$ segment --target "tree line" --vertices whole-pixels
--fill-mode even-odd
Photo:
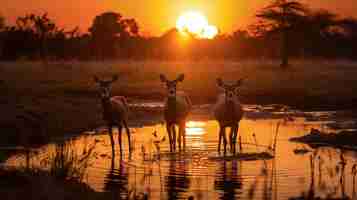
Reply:
[[[245,29],[239,29],[230,34],[221,33],[213,39],[202,39],[189,34],[183,36],[174,27],[158,37],[146,37],[142,35],[137,21],[132,18],[127,18],[116,12],[105,12],[95,17],[87,33],[80,33],[78,26],[69,31],[58,26],[47,12],[41,15],[31,14],[18,17],[14,25],[6,25],[4,17],[0,17],[0,60],[17,60],[21,59],[34,60],[40,60],[44,59],[51,60],[92,60],[133,59],[141,60],[150,59],[167,60],[186,59],[194,60],[207,59],[228,59],[232,60],[265,58],[272,59],[281,58],[281,66],[287,66],[289,57],[300,58],[324,58],[332,59],[339,58],[357,60],[357,35],[357,19],[350,17],[341,17],[334,13],[327,10],[311,9],[306,5],[297,0],[273,0],[269,6],[263,8],[256,13],[256,20]]]

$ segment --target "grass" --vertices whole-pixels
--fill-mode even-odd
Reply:
[[[95,157],[94,152],[93,152],[96,146],[96,143],[90,144],[85,144],[81,152],[78,151],[78,147],[75,146],[74,142],[70,141],[55,146],[55,150],[41,163],[49,164],[49,170],[51,175],[58,178],[62,179],[69,180],[73,179],[82,183],[86,170],[90,164],[92,159]]]
[[[87,169],[97,155],[95,151],[97,140],[90,144],[86,140],[81,148],[78,144],[71,140],[64,143],[58,144],[55,145],[53,151],[49,151],[49,155],[40,162],[41,166],[34,167],[28,164],[25,168],[10,168],[0,167],[0,193],[1,199],[7,200],[24,199],[51,199],[55,200],[68,199],[91,199],[102,200],[118,199],[119,197],[115,191],[100,192],[96,192],[84,183],[85,174]],[[147,199],[147,195],[139,193],[138,195],[135,191],[128,191],[128,200],[136,200]]]
[[[246,61],[238,62],[208,61],[195,62],[165,62],[149,61],[141,62],[129,61],[107,62],[70,62],[45,64],[41,62],[18,62],[0,63],[0,69],[2,76],[0,83],[0,88],[3,93],[0,98],[0,108],[3,114],[0,118],[0,130],[2,130],[0,145],[17,145],[27,143],[45,143],[65,134],[75,134],[85,130],[92,129],[103,124],[101,117],[101,108],[93,79],[93,75],[104,77],[109,77],[114,74],[119,74],[119,81],[113,86],[113,94],[118,95],[125,95],[131,100],[163,100],[165,91],[159,80],[159,74],[163,73],[172,79],[180,73],[185,73],[187,79],[178,87],[188,93],[195,104],[214,102],[218,91],[215,83],[216,77],[221,77],[225,80],[236,80],[242,77],[247,77],[240,91],[242,103],[261,104],[279,103],[307,109],[324,109],[355,108],[357,100],[357,63],[342,61],[294,61],[291,68],[285,71],[281,70],[278,62],[268,61]],[[134,111],[133,118],[138,117]],[[150,117],[148,114],[142,117]]]

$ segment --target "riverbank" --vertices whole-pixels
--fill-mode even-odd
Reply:
[[[55,178],[51,176],[46,172],[40,171],[26,171],[7,169],[7,170],[0,168],[0,195],[2,200],[11,200],[22,199],[35,200],[42,199],[61,200],[65,199],[70,200],[85,199],[90,200],[111,199],[109,194],[95,192],[86,185],[72,180],[60,180]]]
[[[145,62],[121,61],[119,62],[78,62],[46,63],[0,63],[0,69],[2,76],[0,87],[2,94],[0,98],[0,109],[3,113],[0,117],[0,146],[28,146],[44,144],[67,135],[75,135],[87,130],[96,128],[104,124],[101,118],[101,106],[93,79],[93,75],[110,78],[113,74],[119,74],[119,81],[113,85],[113,94],[127,96],[130,102],[143,101],[163,101],[165,94],[165,88],[159,80],[159,74],[163,73],[172,79],[179,73],[185,73],[185,81],[177,87],[187,92],[195,104],[214,103],[219,90],[216,86],[215,79],[220,76],[225,80],[235,80],[245,77],[240,93],[241,103],[262,105],[273,104],[281,104],[305,110],[326,110],[355,109],[357,105],[357,70],[355,63],[340,61],[331,62],[315,61],[296,61],[289,70],[282,71],[277,63],[271,62],[264,63],[254,62],[223,62],[219,61],[211,62],[159,62],[151,61]],[[139,109],[133,109],[131,119],[158,118],[162,117],[160,111],[143,112]]]

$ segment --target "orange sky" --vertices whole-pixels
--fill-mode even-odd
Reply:
[[[14,22],[15,17],[30,12],[34,12],[41,13],[47,11],[53,19],[54,18],[59,25],[69,28],[79,25],[82,31],[86,31],[95,15],[105,11],[116,11],[127,17],[133,17],[138,21],[142,31],[154,35],[159,35],[170,28],[175,26],[176,20],[180,14],[188,10],[198,10],[206,15],[210,24],[216,25],[222,32],[231,32],[236,29],[243,27],[251,21],[257,9],[266,4],[270,0],[56,0],[1,0],[0,13],[6,17],[8,22]],[[353,15],[357,9],[357,4],[356,0],[305,0],[310,6],[315,7],[327,8],[345,15]]]

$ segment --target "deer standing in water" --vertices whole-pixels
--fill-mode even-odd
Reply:
[[[125,128],[127,134],[129,147],[129,152],[131,152],[130,131],[127,124],[129,108],[125,97],[121,96],[111,96],[111,86],[114,82],[118,80],[118,76],[114,74],[112,80],[101,80],[96,76],[94,76],[94,81],[98,84],[101,100],[103,111],[103,119],[107,122],[111,145],[113,157],[115,156],[115,151],[114,146],[115,144],[113,136],[113,130],[114,126],[118,126],[118,139],[120,150],[120,155],[122,155],[122,129]]]
[[[170,152],[175,151],[176,149],[176,130],[175,126],[177,125],[179,130],[178,141],[179,145],[179,149],[181,149],[181,138],[183,141],[183,148],[185,149],[186,144],[185,137],[186,119],[191,109],[192,105],[191,101],[185,93],[181,91],[177,91],[177,83],[184,81],[184,74],[180,74],[177,79],[171,81],[167,79],[164,75],[160,74],[160,78],[161,82],[165,83],[168,92],[165,104],[164,111],[164,116],[166,123],[166,128],[168,133],[170,145]]]
[[[231,132],[229,138],[231,152],[236,153],[236,144],[239,126],[239,123],[242,118],[243,114],[243,110],[240,102],[238,98],[238,88],[241,86],[243,79],[241,79],[235,83],[230,85],[224,83],[222,79],[218,78],[217,81],[217,85],[224,90],[224,94],[220,94],[215,105],[213,109],[214,115],[219,124],[219,137],[218,152],[220,152],[221,143],[223,137],[224,149],[224,153],[226,153],[227,140],[226,135],[226,128],[230,126]]]

